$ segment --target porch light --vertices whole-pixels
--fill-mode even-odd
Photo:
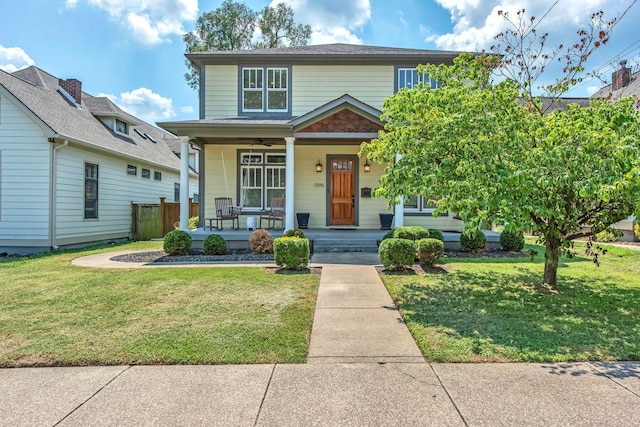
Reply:
[[[321,171],[322,173],[322,165],[320,161],[321,160],[319,160],[315,167],[316,172],[320,173]]]
[[[369,173],[370,171],[370,164],[368,163],[368,159],[366,159],[365,164],[363,166],[363,170],[365,173]]]

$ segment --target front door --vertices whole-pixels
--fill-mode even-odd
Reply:
[[[330,225],[355,225],[355,184],[354,159],[337,157],[331,159],[329,163],[330,169]]]

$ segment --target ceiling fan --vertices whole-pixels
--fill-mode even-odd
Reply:
[[[256,139],[255,139],[253,144],[251,144],[251,146],[256,145],[260,145],[268,147],[270,147],[273,145],[269,143],[266,143],[263,139],[259,138],[258,138]]]

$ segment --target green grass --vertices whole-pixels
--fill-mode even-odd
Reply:
[[[446,264],[454,270],[450,273],[414,276],[381,276],[400,309],[409,328],[427,360],[442,362],[496,362],[519,361],[533,362],[605,360],[640,360],[640,251],[611,247],[610,252],[601,259],[601,266],[596,268],[591,259],[584,257],[584,245],[577,243],[576,250],[579,256],[572,259],[562,259],[558,274],[558,292],[546,292],[537,285],[542,281],[544,249],[540,246],[528,245],[524,250],[535,249],[540,253],[533,262],[528,258],[514,258],[447,259]]]
[[[97,269],[72,266],[70,261],[79,256],[112,250],[143,249],[161,249],[161,243],[146,242],[107,248],[61,253],[25,258],[11,258],[0,263],[0,367],[136,364],[296,363],[305,361],[319,278],[315,275],[277,275],[260,268],[164,268],[142,269]]]

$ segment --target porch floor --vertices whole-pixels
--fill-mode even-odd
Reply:
[[[378,243],[389,230],[355,229],[329,229],[309,229],[303,230],[307,238],[312,241],[313,252],[378,252]],[[199,228],[191,232],[194,249],[201,249],[204,239],[211,234],[218,234],[226,240],[230,249],[244,249],[249,247],[248,242],[250,235],[255,230],[237,229],[226,228],[221,230],[212,230]],[[452,249],[459,248],[460,232],[453,232],[443,231],[445,249]],[[484,232],[487,238],[487,247],[494,247],[499,246],[499,239],[500,233],[486,230]],[[274,238],[282,236],[283,230],[274,229],[268,231]]]

